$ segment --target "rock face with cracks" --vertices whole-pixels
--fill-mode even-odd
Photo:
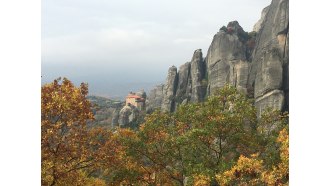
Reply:
[[[248,63],[246,55],[246,47],[240,36],[244,31],[236,20],[228,24],[227,28],[227,32],[220,30],[213,38],[213,40],[207,54],[206,59],[208,83],[207,91],[208,95],[213,95],[217,89],[222,87],[227,84],[230,84],[245,92],[246,92],[246,87],[248,76],[249,63]]]
[[[253,54],[251,67],[248,82],[248,86],[253,87],[254,93],[254,97],[256,100],[255,104],[259,114],[267,107],[270,107],[282,110],[288,110],[289,82],[289,71],[288,73],[289,62],[289,0],[273,0],[264,18],[264,20],[258,33],[256,39],[256,45]]]
[[[198,49],[194,51],[191,61],[187,62],[180,66],[179,70],[174,66],[170,67],[168,71],[168,75],[164,85],[159,85],[149,93],[147,103],[147,109],[152,110],[159,108],[163,111],[173,112],[181,104],[204,101],[206,97],[214,94],[217,90],[227,84],[235,86],[238,90],[255,99],[255,103],[259,116],[262,111],[268,107],[288,112],[289,106],[288,102],[289,94],[289,0],[273,0],[270,5],[263,9],[260,20],[255,25],[252,33],[246,33],[237,21],[229,22],[227,26],[222,27],[214,36],[205,58],[203,56],[202,50]]]
[[[163,98],[161,106],[161,110],[164,111],[173,112],[175,109],[175,100],[174,100],[176,92],[178,80],[178,76],[177,69],[175,66],[169,67],[168,74],[165,85],[164,84],[163,94]]]
[[[197,49],[194,53],[192,59],[190,63],[191,63],[190,79],[191,79],[191,101],[194,102],[199,102],[203,101],[206,93],[207,82],[205,78],[206,72],[206,66],[205,62],[203,58],[202,50],[201,49]]]

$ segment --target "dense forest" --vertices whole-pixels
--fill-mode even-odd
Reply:
[[[41,132],[42,166],[41,178],[43,185],[166,185],[194,185],[198,186],[215,185],[288,185],[289,179],[289,165],[288,114],[275,110],[268,109],[259,118],[252,100],[232,87],[228,85],[218,90],[214,96],[210,96],[205,102],[181,105],[174,113],[164,112],[157,110],[147,116],[137,129],[123,128],[108,129],[96,125],[88,128],[87,123],[95,119],[93,113],[91,101],[87,99],[88,91],[88,86],[83,83],[76,88],[70,80],[63,78],[42,86]]]

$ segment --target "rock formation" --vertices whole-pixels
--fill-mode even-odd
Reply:
[[[230,84],[236,87],[240,91],[255,99],[255,103],[259,115],[266,107],[270,107],[282,110],[288,110],[289,81],[288,80],[289,74],[288,70],[289,58],[289,34],[288,30],[289,20],[288,13],[289,0],[273,0],[270,5],[263,9],[260,20],[254,26],[253,32],[249,33],[245,32],[236,20],[228,23],[227,27],[223,26],[214,36],[204,60],[201,48],[195,51],[191,61],[181,65],[178,72],[175,66],[169,68],[166,84],[158,86],[150,92],[147,102],[147,109],[152,110],[159,107],[163,111],[173,112],[179,104],[183,104],[189,102],[200,102],[204,100],[206,96],[213,95],[217,89],[221,88],[226,84]]]
[[[173,66],[169,68],[168,73],[168,74],[165,85],[164,86],[163,95],[163,99],[162,103],[161,108],[162,111],[166,111],[173,112],[175,109],[175,102],[174,100],[176,92],[178,79],[177,70],[178,69],[174,66]]]
[[[203,58],[202,50],[201,49],[197,49],[194,53],[191,62],[191,71],[190,75],[191,79],[191,101],[194,102],[199,102],[203,101],[206,93],[207,81],[205,78],[206,72],[206,66],[205,62]]]
[[[182,104],[189,102],[198,102],[203,101],[206,94],[207,82],[205,78],[206,72],[206,67],[205,62],[201,49],[197,49],[194,53],[190,62],[186,62],[185,64],[181,65],[178,72],[175,66],[170,67],[168,73],[166,84],[157,85],[155,88],[150,91],[147,97],[147,114],[157,109],[161,109],[163,111],[174,111],[177,105]]]
[[[208,95],[213,95],[216,90],[222,87],[226,84],[231,84],[242,90],[246,91],[246,87],[248,75],[248,71],[249,65],[247,61],[246,52],[246,47],[242,40],[240,36],[244,31],[237,21],[234,21],[229,23],[227,27],[227,31],[221,30],[215,35],[207,53],[206,60],[208,79]]]
[[[289,92],[288,69],[289,60],[288,56],[288,52],[289,11],[289,0],[273,0],[265,17],[258,34],[257,33],[256,44],[252,58],[252,63],[249,75],[248,86],[254,87],[254,97],[257,101],[255,103],[259,113],[267,107],[271,107],[283,110],[288,110],[288,96]]]
[[[119,127],[125,128],[129,127],[133,127],[129,125],[138,118],[139,112],[139,111],[136,107],[127,105],[121,109],[119,113],[119,117],[118,121]]]
[[[259,31],[263,24],[265,20],[265,19],[267,12],[268,14],[269,6],[266,7],[262,10],[261,17],[258,22],[254,25],[253,30],[253,31],[258,32],[259,32]]]
[[[186,63],[180,66],[178,74],[178,83],[176,92],[175,99],[174,99],[177,104],[181,104],[182,102],[186,102],[190,100],[191,94],[191,77],[190,79],[191,63],[189,62]]]
[[[146,106],[146,112],[149,113],[150,113],[156,109],[161,109],[161,107],[163,99],[163,92],[164,84],[160,84],[162,85],[157,85],[154,89],[150,90],[148,97],[147,95]]]
[[[112,116],[112,128],[114,128],[118,126],[119,126],[119,115],[120,109],[117,108],[113,111]]]
[[[139,91],[134,93],[135,92],[130,92],[126,97],[126,99],[124,103],[125,104],[120,107],[116,108],[112,114],[113,115],[112,122],[112,126],[113,128],[118,126],[124,128],[130,127],[131,128],[135,128],[137,127],[139,123],[141,118],[145,111],[145,101],[147,97],[146,93],[143,89]],[[155,99],[156,95],[154,95]]]

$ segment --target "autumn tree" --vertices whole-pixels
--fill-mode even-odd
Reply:
[[[280,161],[275,165],[274,165],[263,173],[262,177],[263,181],[269,185],[288,185],[289,183],[289,135],[287,127],[285,127],[280,131],[277,139],[277,143],[281,145],[279,149],[280,153]]]
[[[157,111],[145,118],[145,121],[135,133],[134,137],[128,138],[124,138],[123,141],[127,149],[128,155],[132,157],[138,163],[141,168],[141,172],[144,182],[148,184],[158,184],[163,185],[169,184],[171,185],[176,184],[183,185],[182,167],[178,164],[179,154],[180,150],[177,145],[174,132],[173,132],[175,125],[174,117],[167,113],[162,113]]]
[[[214,178],[215,174],[230,167],[232,159],[238,158],[240,154],[249,154],[255,151],[255,145],[256,122],[257,120],[255,108],[253,107],[252,102],[234,88],[229,85],[218,91],[218,94],[210,97],[205,103],[199,103],[183,105],[173,114],[157,111],[145,118],[145,121],[136,132],[134,139],[126,138],[125,141],[129,148],[129,155],[139,162],[150,175],[154,173],[154,183],[164,184],[168,182],[172,184],[184,185],[188,178],[194,178],[209,177],[205,180],[211,180],[210,177]]]
[[[262,114],[261,118],[257,118],[256,110],[251,100],[228,84],[204,102],[181,105],[175,113],[162,112],[158,110],[146,116],[143,123],[137,129],[117,128],[111,131],[103,128],[86,128],[86,122],[93,119],[89,101],[85,98],[88,92],[87,85],[82,83],[80,87],[76,87],[66,77],[62,81],[59,79],[42,87],[42,137],[41,141],[42,149],[42,185],[213,185],[229,185],[288,184],[288,134],[287,129],[288,115],[279,111],[268,110]]]
[[[289,177],[289,143],[288,132],[286,128],[283,128],[278,135],[277,142],[280,146],[280,162],[269,169],[264,163],[264,160],[257,154],[252,154],[250,157],[240,156],[237,162],[231,169],[224,172],[216,175],[216,179],[220,185],[282,185],[288,185]]]
[[[90,103],[86,98],[88,91],[87,84],[82,83],[79,87],[75,87],[72,82],[65,78],[62,81],[60,78],[49,84],[45,84],[41,89],[41,131],[42,167],[42,185],[85,185],[84,183],[95,181],[98,185],[102,185],[103,181],[99,179],[90,177],[96,170],[100,169],[100,163],[111,162],[116,153],[114,146],[109,139],[111,138],[111,133],[97,129],[87,130],[86,125],[86,121],[94,119],[90,109]]]
[[[88,121],[93,120],[93,115],[91,111],[91,104],[86,98],[88,91],[87,84],[83,83],[78,87],[75,87],[72,82],[65,78],[62,80],[59,78],[48,84],[42,86],[41,128],[42,168],[41,176],[42,180],[42,185],[125,185],[128,183],[140,183],[141,168],[134,159],[127,155],[127,146],[124,147],[123,138],[134,139],[135,132],[128,129],[122,129],[114,131],[96,127],[91,128],[87,127]]]
[[[132,131],[130,136],[122,138],[123,146],[126,146],[127,154],[140,169],[139,176],[146,185],[207,185],[220,183],[227,185],[254,185],[270,183],[287,183],[288,154],[278,141],[278,135],[283,128],[287,127],[288,117],[286,113],[270,109],[263,113],[260,119],[257,115],[253,102],[230,85],[226,85],[215,94],[202,103],[195,103],[182,105],[173,113],[157,111],[147,116],[144,122],[136,132]],[[280,141],[286,141],[284,136]]]

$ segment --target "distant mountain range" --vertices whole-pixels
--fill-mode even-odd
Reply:
[[[162,81],[138,82],[130,82],[125,79],[116,80],[115,83],[112,78],[106,77],[102,76],[104,75],[100,75],[98,76],[92,76],[73,78],[69,76],[68,78],[77,86],[82,82],[84,82],[88,83],[89,87],[89,95],[99,96],[112,99],[113,100],[119,100],[123,101],[129,92],[133,91],[134,92],[144,89],[148,93],[153,87],[161,82]],[[52,81],[58,77],[59,76],[51,76],[43,75],[41,83],[43,84],[52,82]],[[63,76],[61,77],[65,77],[67,76]]]

